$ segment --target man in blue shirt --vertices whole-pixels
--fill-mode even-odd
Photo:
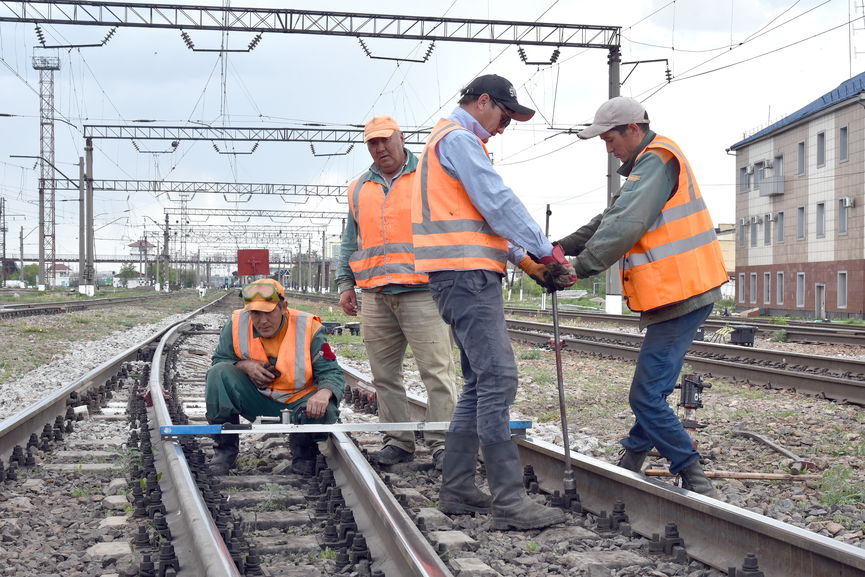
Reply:
[[[413,239],[416,271],[429,273],[429,285],[443,320],[450,325],[460,350],[464,385],[453,414],[446,441],[439,505],[443,512],[453,514],[491,511],[493,529],[537,529],[564,521],[563,512],[536,503],[526,493],[522,483],[522,466],[509,429],[509,406],[513,403],[518,385],[517,367],[505,324],[501,283],[509,257],[516,264],[525,253],[511,247],[524,247],[546,267],[540,276],[549,278],[550,288],[565,288],[577,281],[573,270],[559,247],[553,247],[521,202],[493,168],[484,145],[492,136],[502,133],[512,120],[528,121],[535,112],[517,102],[516,91],[509,81],[495,74],[478,77],[463,90],[459,105],[449,118],[440,120],[432,131],[421,158],[412,205]],[[483,451],[491,497],[475,487],[474,476],[478,446]]]

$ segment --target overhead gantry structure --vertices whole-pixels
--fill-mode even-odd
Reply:
[[[0,1],[0,21],[166,29],[233,31],[240,32],[297,34],[404,39],[443,42],[462,42],[535,46],[618,49],[620,42],[620,27],[572,24],[452,18],[248,7],[226,7],[186,6],[174,4],[61,0],[57,1],[39,0],[13,1]]]
[[[40,24],[102,26],[125,28],[177,29],[182,31],[207,30],[234,32],[323,35],[362,38],[406,39],[433,42],[461,42],[504,45],[551,47],[555,49],[550,65],[558,58],[558,50],[564,48],[608,49],[609,97],[620,95],[620,27],[576,24],[432,17],[251,7],[187,6],[177,4],[68,0],[0,0],[0,22],[29,22]],[[92,139],[168,140],[241,140],[257,142],[261,140],[362,143],[362,129],[165,126],[118,125],[85,125],[85,151],[88,156],[86,176],[88,198],[92,199],[93,188]],[[608,199],[612,197],[618,187],[617,160],[608,154]],[[407,143],[423,144],[424,131],[406,132]],[[93,278],[92,249],[84,273],[85,279]],[[608,293],[620,294],[620,289],[610,286],[610,279],[618,279],[618,274],[609,274]],[[87,229],[92,232],[92,219]],[[521,50],[522,61],[528,63]]]

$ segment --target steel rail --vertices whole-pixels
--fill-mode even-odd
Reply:
[[[154,448],[155,466],[162,475],[159,481],[164,501],[169,505],[166,519],[172,532],[172,540],[181,568],[195,567],[196,574],[208,577],[242,577],[238,570],[199,490],[180,443],[178,439],[162,437],[159,433],[160,428],[173,425],[164,397],[166,393],[162,385],[167,360],[166,349],[177,340],[184,328],[189,326],[188,321],[182,321],[166,331],[154,354],[150,371],[149,390],[153,405],[150,411],[156,426],[151,428],[151,438]]]
[[[794,342],[824,344],[848,344],[861,345],[865,344],[865,326],[847,326],[836,323],[818,323],[787,320],[785,324],[779,324],[770,320],[757,318],[727,317],[712,316],[704,323],[705,327],[717,330],[723,327],[750,326],[756,327],[758,331],[769,332],[784,331],[786,342]],[[632,314],[618,315],[592,311],[571,311],[559,310],[562,319],[579,319],[623,325],[639,326],[639,315]],[[528,315],[538,317],[549,317],[551,311],[505,306],[506,313],[512,315]]]
[[[745,363],[739,358],[716,358],[690,353],[684,358],[695,370],[777,388],[793,389],[799,392],[815,395],[838,401],[865,406],[865,381],[851,379],[818,373]],[[640,335],[563,327],[561,331],[584,338],[563,340],[568,350],[612,356],[629,360],[636,360],[642,339]],[[758,355],[766,362],[790,365],[789,359],[797,359],[807,366],[821,365],[821,369],[839,371],[839,367],[858,367],[862,362],[828,357],[815,357],[777,352],[773,353],[763,350]],[[716,357],[723,353],[739,353],[738,357],[753,358],[755,349],[713,343],[693,342],[691,350],[695,352],[708,352]],[[509,329],[512,338],[537,345],[547,345],[549,334]],[[509,326],[538,327],[550,329],[547,325],[529,324],[519,321],[508,321]],[[596,340],[597,336],[612,341],[628,341],[629,345]]]
[[[346,501],[347,506],[351,507],[356,521],[374,558],[381,560],[379,567],[384,574],[405,577],[452,577],[452,574],[376,472],[371,467],[354,442],[345,433],[333,433],[325,445],[323,452]]]
[[[69,398],[74,393],[82,394],[103,385],[110,377],[117,373],[122,364],[137,357],[141,349],[147,347],[162,337],[168,329],[163,329],[87,372],[83,376],[52,392],[42,399],[8,418],[0,423],[0,460],[7,462],[16,445],[26,446],[31,433],[40,431],[46,424],[53,423],[57,416],[65,416]],[[190,313],[187,318],[193,317],[221,300],[217,299]]]
[[[731,567],[738,567],[747,552],[758,556],[760,568],[766,576],[827,577],[862,577],[865,573],[865,550],[698,494],[655,481],[588,456],[572,453],[572,463],[583,508],[597,514],[603,511],[611,512],[616,501],[624,502],[632,530],[650,539],[654,534],[662,534],[667,523],[676,523],[688,556],[725,572]],[[523,465],[531,464],[543,490],[551,492],[560,489],[565,465],[563,448],[542,441],[528,438],[517,440]]]
[[[761,569],[767,576],[823,577],[827,575],[848,577],[865,575],[865,550],[751,512],[728,504],[633,473],[599,460],[571,451],[571,464],[583,508],[597,515],[604,511],[611,512],[616,501],[624,501],[632,530],[648,538],[663,533],[667,523],[676,522],[689,556],[722,571],[739,566],[747,553],[754,553],[758,556]],[[516,437],[522,463],[533,467],[541,489],[547,493],[562,492],[565,467],[564,448],[529,437]],[[351,385],[372,387],[367,377],[358,371],[344,368],[347,380]],[[410,395],[410,406],[421,415],[426,405],[417,396]]]

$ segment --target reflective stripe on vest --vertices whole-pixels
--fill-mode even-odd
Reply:
[[[381,184],[367,179],[366,174],[350,184],[348,191],[348,202],[357,227],[357,250],[350,255],[348,262],[353,272],[356,284],[362,288],[373,288],[390,284],[424,284],[428,282],[427,275],[415,272],[411,226],[411,196],[415,172],[399,176],[389,192],[385,194]]]
[[[676,192],[667,202],[656,220],[649,229],[622,259],[621,270],[623,292],[630,310],[645,311],[680,302],[722,285],[729,280],[711,219],[688,162],[675,143],[663,136],[656,136],[637,157],[635,165],[642,155],[658,149],[666,150],[678,160],[680,168]]]
[[[316,391],[313,381],[312,360],[310,352],[313,337],[321,326],[320,317],[286,307],[284,317],[287,324],[277,357],[276,368],[281,374],[266,389],[259,389],[259,393],[269,397],[276,401],[288,404]],[[250,312],[240,309],[234,311],[232,318],[233,345],[236,356],[245,360],[254,360],[267,363],[269,359],[260,339],[253,336],[253,327]]]
[[[472,270],[481,269],[504,273],[507,261],[507,240],[497,235],[490,227],[474,206],[460,181],[450,176],[441,165],[435,150],[439,141],[452,130],[466,130],[453,121],[442,119],[435,126],[426,144],[419,162],[419,175],[415,182],[412,200],[412,228],[416,270],[426,272],[440,270]]]

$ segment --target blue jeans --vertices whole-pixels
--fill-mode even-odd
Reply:
[[[648,326],[639,354],[629,396],[629,402],[636,420],[627,437],[619,441],[626,449],[636,452],[643,452],[655,447],[659,453],[670,461],[669,471],[675,475],[684,468],[699,459],[699,453],[694,449],[692,440],[673,410],[667,402],[667,397],[673,392],[683,365],[685,356],[700,326],[707,318],[713,308],[711,304],[678,318]]]
[[[460,360],[464,381],[463,388],[453,412],[449,432],[471,433],[476,431],[482,446],[510,440],[509,409],[515,398],[518,381],[517,366],[506,328],[500,274],[484,270],[442,271],[429,273],[429,286],[442,318],[451,327],[455,341],[460,351]]]

